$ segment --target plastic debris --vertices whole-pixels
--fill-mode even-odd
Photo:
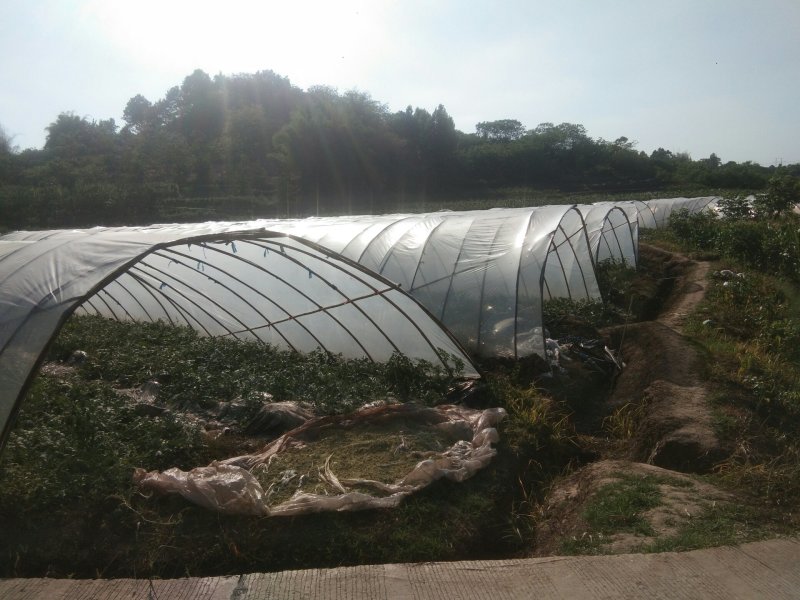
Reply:
[[[445,405],[434,408],[421,407],[413,404],[390,404],[362,409],[349,415],[324,417],[313,419],[286,433],[263,448],[261,452],[214,462],[206,467],[199,467],[186,472],[176,468],[161,472],[136,469],[133,481],[143,490],[179,494],[188,500],[203,507],[229,514],[281,516],[306,514],[325,511],[346,511],[395,507],[406,497],[424,488],[441,477],[461,483],[486,466],[497,453],[493,446],[500,438],[495,426],[507,415],[503,408],[476,410],[454,405]],[[268,470],[271,462],[283,452],[313,444],[320,435],[337,427],[344,429],[366,424],[382,427],[394,422],[431,428],[456,439],[450,447],[438,452],[430,452],[399,480],[390,483],[358,478],[340,478],[332,471],[330,455],[319,469],[319,478],[338,493],[332,494],[309,493],[298,490],[288,500],[272,506],[268,502],[275,490],[272,485],[266,493],[253,472]],[[275,487],[286,486],[297,478],[299,486],[304,477],[293,470],[284,470]],[[404,453],[413,454],[401,435],[400,445],[405,446]],[[371,493],[353,490],[355,486],[375,491]]]
[[[566,372],[561,361],[568,360],[577,360],[589,369],[609,376],[623,369],[624,365],[618,358],[615,352],[606,346],[601,340],[584,338],[579,336],[566,336],[558,340],[547,339],[545,344],[548,360],[552,371],[560,373]]]
[[[134,470],[133,481],[143,489],[177,493],[203,507],[229,514],[267,515],[269,511],[264,501],[264,491],[254,476],[245,469],[232,465],[222,464],[216,461],[205,467],[199,467],[187,472],[174,468],[161,472],[148,472],[140,468]]]

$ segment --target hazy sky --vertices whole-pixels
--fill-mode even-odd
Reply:
[[[119,124],[126,102],[139,92],[154,102],[198,67],[212,75],[273,70],[303,89],[318,84],[367,92],[394,111],[410,105],[431,109],[443,103],[461,131],[473,132],[476,122],[514,117],[531,129],[543,121],[583,123],[591,136],[612,140],[625,135],[648,153],[659,146],[700,159],[714,152],[724,160],[753,161],[764,164],[800,162],[800,0],[495,0],[302,1],[108,0],[0,0],[0,123],[20,149],[43,146],[47,127],[60,113],[70,111],[90,119],[115,118]]]

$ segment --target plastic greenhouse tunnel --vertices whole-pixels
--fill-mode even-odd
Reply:
[[[550,298],[601,299],[594,267],[607,258],[637,265],[639,229],[665,226],[674,210],[697,212],[713,207],[718,198],[706,197],[474,211],[254,221],[10,233],[0,238],[0,450],[7,438],[13,418],[49,344],[71,313],[95,314],[119,320],[156,321],[191,327],[203,335],[260,341],[280,349],[308,352],[318,349],[345,357],[385,361],[396,353],[448,367],[462,362],[465,377],[479,376],[472,357],[502,357],[517,359],[536,354],[546,356],[542,304]]]
[[[119,320],[158,321],[191,327],[204,335],[260,341],[280,349],[308,352],[319,349],[348,358],[363,358],[382,363],[396,353],[451,369],[460,362],[464,377],[478,377],[477,369],[456,340],[417,301],[386,279],[316,244],[281,233],[219,224],[159,227],[20,232],[0,237],[0,422],[3,446],[27,388],[44,357],[47,346],[72,312],[95,314]]]

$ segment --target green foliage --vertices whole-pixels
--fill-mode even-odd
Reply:
[[[689,212],[687,208],[673,212],[670,216],[669,227],[679,241],[691,249],[700,250],[713,249],[718,231],[717,219],[713,213],[705,211],[694,213]]]
[[[549,479],[577,455],[574,437],[564,412],[523,380],[523,375],[489,377],[485,401],[508,409],[509,418],[501,424],[499,454],[487,468],[462,485],[443,481],[408,499],[397,509],[344,514],[319,514],[296,519],[235,517],[216,514],[174,497],[144,498],[131,487],[132,468],[165,469],[174,466],[188,469],[222,456],[217,446],[203,442],[195,422],[182,417],[181,405],[196,407],[239,396],[255,406],[264,399],[257,392],[269,391],[279,400],[294,398],[314,402],[318,409],[330,413],[345,412],[368,401],[392,395],[430,403],[441,402],[454,376],[396,355],[386,366],[317,354],[302,356],[233,340],[200,338],[191,330],[156,324],[119,323],[93,317],[72,318],[52,346],[50,359],[64,359],[77,349],[88,352],[87,362],[75,369],[37,378],[25,403],[0,464],[0,545],[1,575],[154,576],[168,577],[238,573],[257,570],[304,568],[383,562],[473,559],[508,556],[531,544],[533,505]],[[141,417],[120,389],[134,387],[154,377],[163,382],[158,397],[171,405],[171,410],[160,417]],[[345,459],[357,465],[359,444],[353,444]],[[410,437],[422,435],[421,431],[408,431]]]
[[[711,211],[691,214],[685,210],[678,211],[670,216],[669,232],[685,250],[718,253],[745,266],[764,272],[780,275],[796,280],[800,280],[800,221],[793,215],[785,215],[779,219],[750,218],[738,219],[732,217],[741,207],[734,201],[731,214],[718,220]]]
[[[587,299],[575,300],[568,298],[554,298],[543,302],[543,320],[551,335],[557,338],[573,332],[567,331],[569,324],[578,321],[587,326],[595,329],[622,322],[625,316],[615,307],[602,301]]]
[[[764,191],[772,170],[750,163],[724,163],[715,155],[694,162],[688,155],[659,149],[648,156],[623,135],[611,142],[591,137],[584,126],[574,123],[542,123],[530,130],[514,118],[480,122],[476,134],[459,133],[445,107],[413,108],[391,113],[384,104],[359,91],[340,92],[320,85],[303,91],[273,72],[211,76],[198,69],[155,101],[136,93],[121,109],[125,125],[120,130],[113,119],[94,121],[65,111],[49,127],[45,149],[16,153],[9,139],[0,132],[0,211],[6,228],[63,227],[150,223],[159,221],[392,212],[411,204],[439,205],[480,195],[506,202],[505,189],[614,193],[670,190],[677,194],[679,187]],[[796,185],[775,179],[763,199],[765,212],[774,213],[796,192]],[[248,212],[240,211],[241,198],[264,198]],[[207,198],[227,199],[208,210]]]
[[[652,543],[641,547],[641,552],[679,552],[703,548],[742,544],[758,540],[774,534],[780,528],[774,523],[765,520],[763,514],[751,506],[733,503],[718,503],[705,503],[701,511],[683,524],[675,535],[667,537],[661,537]]]
[[[496,141],[503,141],[507,142],[519,139],[525,134],[525,129],[521,122],[514,119],[505,119],[501,120],[480,122],[476,124],[476,132],[481,138]]]
[[[169,326],[163,323],[126,323],[94,317],[75,317],[65,326],[51,351],[52,358],[65,359],[76,350],[85,350],[89,357],[82,369],[86,377],[117,383],[125,387],[136,387],[151,379],[158,379],[162,385],[160,395],[171,405],[209,407],[217,403],[264,392],[270,393],[278,400],[302,400],[312,403],[321,413],[347,413],[367,402],[389,396],[430,404],[439,402],[459,372],[447,373],[443,367],[396,354],[386,363],[374,363],[366,359],[350,361],[318,351],[305,355],[277,350],[261,344],[222,338],[201,337],[193,329]]]
[[[769,218],[777,216],[787,211],[796,204],[800,203],[800,179],[784,172],[772,176],[768,183],[766,193],[757,195],[754,204],[754,208],[757,214]]]
[[[135,414],[133,406],[104,382],[81,382],[74,376],[58,382],[55,378],[39,377],[30,391],[0,461],[0,515],[20,517],[79,507],[87,511],[97,510],[109,495],[126,492],[131,486],[131,472],[137,465],[159,470],[175,466],[190,468],[207,460],[197,425],[170,414],[146,420]]]
[[[731,456],[717,467],[723,480],[741,489],[746,489],[772,507],[796,507],[800,491],[800,391],[800,349],[800,329],[797,324],[800,300],[796,286],[757,272],[745,272],[744,277],[715,279],[698,314],[687,325],[687,331],[710,350],[716,359],[710,367],[715,394],[714,401],[720,414],[718,434],[726,445],[733,449]]]
[[[620,261],[611,258],[598,262],[595,269],[598,285],[601,295],[605,302],[610,303],[619,308],[625,309],[626,304],[632,292],[632,286],[637,275],[636,268],[628,264],[624,260]]]
[[[723,218],[731,220],[741,220],[750,218],[753,214],[753,209],[750,202],[746,196],[735,196],[728,198],[721,198],[718,203],[718,207],[722,214]]]
[[[800,224],[795,218],[777,221],[740,221],[725,223],[719,230],[716,242],[716,247],[720,253],[744,265],[768,273],[780,274],[796,280],[800,277],[800,234],[798,230]]]
[[[581,515],[589,528],[581,538],[567,539],[563,541],[561,550],[566,554],[596,554],[602,552],[602,545],[611,541],[611,536],[620,533],[628,533],[649,537],[655,533],[649,523],[641,516],[643,512],[658,507],[663,499],[658,485],[662,482],[658,478],[627,475],[600,488],[584,509]]]
[[[632,475],[605,486],[600,489],[590,504],[586,506],[582,515],[592,530],[605,535],[621,532],[627,532],[642,535],[652,535],[653,531],[647,522],[641,517],[641,513],[658,506],[661,502],[661,493],[656,482],[650,478]]]
[[[782,290],[776,287],[773,281],[757,272],[746,272],[739,276],[728,279],[718,274],[714,276],[715,284],[707,292],[708,302],[715,307],[714,322],[731,334],[736,334],[743,339],[750,339],[761,335],[768,330],[779,327],[780,322],[784,320],[787,308],[787,299]]]

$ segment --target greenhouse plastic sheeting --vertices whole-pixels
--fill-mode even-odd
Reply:
[[[597,203],[590,205],[581,205],[577,206],[583,216],[593,258],[596,264],[608,260],[624,263],[632,267],[637,266],[638,252],[639,209],[632,203]]]
[[[175,468],[162,472],[136,469],[133,480],[143,490],[177,494],[198,505],[225,513],[265,516],[289,516],[330,511],[337,512],[396,507],[404,498],[443,478],[458,482],[464,481],[486,466],[496,454],[493,444],[500,440],[495,426],[507,415],[503,408],[492,408],[480,411],[458,406],[448,405],[430,408],[405,403],[366,408],[351,415],[325,417],[313,420],[289,432],[267,445],[260,453],[235,457],[186,471]],[[469,434],[468,439],[460,439],[444,450],[434,453],[419,462],[399,480],[390,483],[360,478],[339,479],[330,467],[330,458],[318,468],[320,475],[336,493],[321,494],[296,491],[290,499],[270,506],[269,497],[253,473],[258,468],[269,469],[273,458],[298,445],[312,444],[323,433],[365,424],[383,428],[393,421],[416,422],[419,427],[429,426],[446,431],[466,429]],[[375,490],[371,493],[353,490],[354,486]]]
[[[206,335],[266,342],[280,348],[308,352],[318,348],[347,357],[386,361],[395,352],[451,368],[454,358],[464,364],[464,376],[477,376],[477,369],[452,336],[420,304],[389,281],[317,245],[282,234],[253,229],[245,224],[210,223],[201,225],[31,232],[19,232],[0,237],[0,425],[4,444],[12,417],[47,345],[73,310],[119,319],[158,321],[189,326]]]
[[[647,206],[652,214],[652,221],[646,212],[642,211],[643,217],[647,215],[645,224],[640,221],[641,226],[647,228],[659,228],[666,227],[669,223],[669,219],[672,213],[684,209],[691,213],[696,213],[712,209],[716,206],[720,198],[715,196],[709,196],[705,197],[685,198],[656,199],[643,201],[643,204]]]
[[[600,299],[594,267],[598,261],[621,258],[635,266],[638,253],[638,229],[665,226],[674,210],[702,211],[716,204],[717,197],[702,197],[514,209],[239,222],[70,231],[20,232],[0,237],[0,424],[5,424],[17,397],[48,341],[72,309],[86,300],[80,311],[124,319],[160,320],[190,326],[206,334],[253,339],[300,351],[322,348],[335,353],[384,360],[395,351],[435,362],[439,347],[465,362],[467,375],[476,371],[458,344],[477,356],[518,358],[534,354],[545,355],[541,304],[549,298]],[[189,237],[218,236],[202,245]],[[252,231],[273,232],[256,239]]]
[[[542,332],[542,301],[554,297],[566,297],[575,299],[600,298],[589,241],[581,213],[572,205],[469,211],[449,211],[412,215],[364,216],[257,222],[262,226],[310,240],[338,252],[396,283],[437,316],[466,349],[478,356],[491,357],[502,356],[515,358],[536,354],[544,355],[544,338]]]

